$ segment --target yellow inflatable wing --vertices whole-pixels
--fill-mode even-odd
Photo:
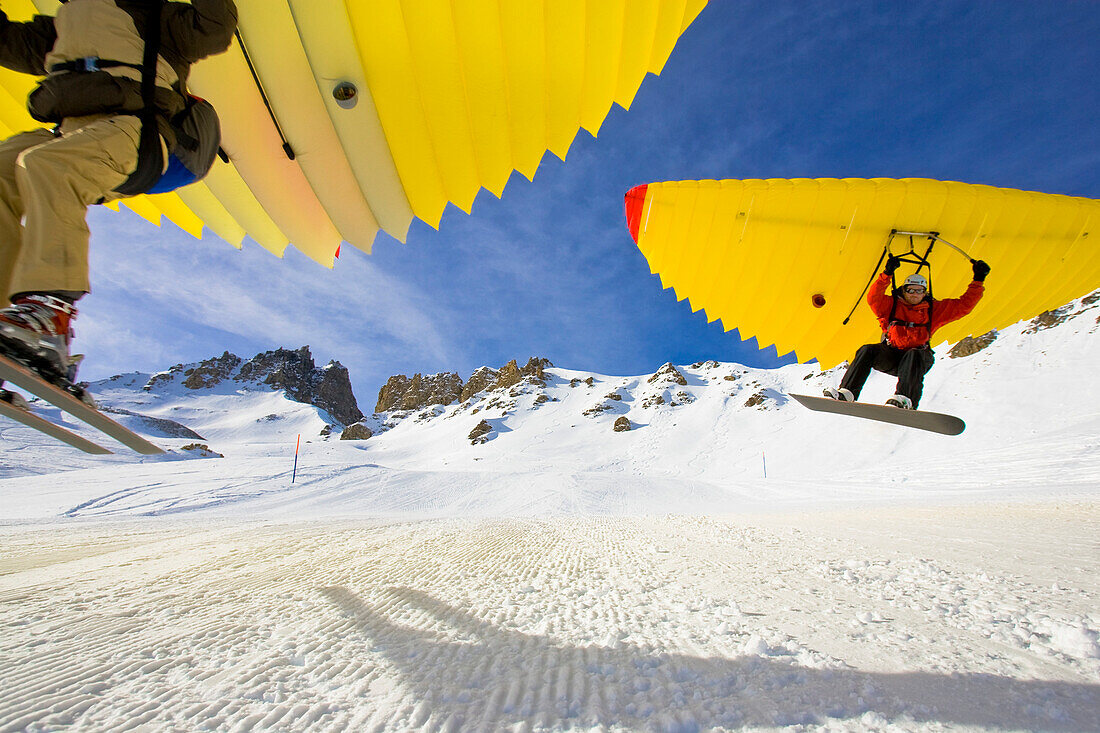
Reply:
[[[230,50],[193,66],[189,90],[211,101],[219,111],[230,165],[218,161],[208,178],[176,193],[127,200],[123,203],[158,225],[162,214],[198,237],[204,224],[237,247],[246,235],[278,255],[290,244],[329,267],[344,240],[368,253],[379,229],[403,241],[414,216],[437,228],[448,202],[468,213],[481,187],[499,197],[514,170],[531,179],[547,149],[563,159],[581,127],[595,136],[614,102],[628,109],[646,73],[660,73],[676,42],[708,0],[283,0],[237,0],[240,34]],[[21,106],[33,79],[0,72],[0,126],[11,132],[37,126]],[[5,0],[5,10],[13,21],[56,12],[58,0]]]
[[[636,187],[625,196],[629,231],[664,287],[670,287],[696,311],[704,309],[711,321],[721,319],[727,331],[736,328],[743,339],[755,337],[761,349],[773,344],[781,355],[793,351],[799,361],[817,360],[824,369],[851,358],[858,347],[881,337],[879,326],[862,296],[888,252],[909,257],[897,274],[899,283],[924,257],[932,268],[931,285],[936,299],[960,296],[972,278],[971,258],[985,260],[992,268],[983,300],[969,316],[940,328],[933,338],[939,344],[1001,328],[1059,306],[1100,286],[1100,200],[925,179],[771,179],[767,180],[711,180],[653,183]]]

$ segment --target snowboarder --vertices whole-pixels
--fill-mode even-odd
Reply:
[[[63,0],[56,17],[37,15],[28,22],[11,22],[0,9],[0,64],[12,70],[45,77],[28,97],[28,109],[34,118],[57,126],[21,133],[0,142],[0,307],[0,349],[1,353],[47,365],[45,370],[73,381],[75,367],[69,350],[76,302],[89,291],[87,207],[122,197],[117,190],[137,168],[144,102],[141,85],[147,16],[161,2],[155,98],[157,130],[169,149],[175,136],[167,121],[185,108],[184,86],[191,63],[228,49],[237,25],[237,11],[233,0],[191,0],[190,4],[160,0]]]
[[[908,276],[901,287],[890,296],[885,293],[902,259],[891,254],[884,270],[874,282],[867,295],[867,302],[878,319],[883,332],[882,341],[861,347],[848,367],[838,388],[825,388],[825,396],[842,401],[856,402],[872,368],[898,377],[896,393],[886,401],[887,405],[907,409],[917,409],[922,394],[924,376],[934,363],[934,355],[930,345],[933,333],[942,326],[965,316],[971,312],[984,294],[984,281],[990,270],[989,265],[982,260],[972,260],[973,280],[960,298],[934,300],[929,292],[927,279],[918,273]]]

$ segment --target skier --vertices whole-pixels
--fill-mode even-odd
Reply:
[[[69,351],[76,302],[89,291],[87,207],[122,197],[117,190],[138,167],[144,101],[141,86],[146,19],[156,3],[162,3],[154,99],[162,145],[170,149],[175,137],[167,121],[185,108],[184,87],[191,63],[228,49],[237,25],[237,10],[233,0],[191,0],[190,4],[160,0],[63,0],[56,17],[37,15],[27,23],[11,22],[0,9],[0,65],[24,73],[45,77],[28,97],[28,108],[33,118],[57,125],[18,134],[0,143],[0,307],[0,348],[0,352],[45,367],[43,371],[74,381],[75,365]]]
[[[836,400],[853,402],[857,400],[872,368],[898,377],[896,393],[886,401],[887,405],[905,409],[916,409],[922,395],[924,374],[933,366],[934,355],[930,346],[932,334],[941,326],[964,317],[972,311],[984,294],[984,281],[990,270],[989,265],[980,260],[972,260],[973,280],[963,295],[957,299],[934,300],[929,292],[926,278],[918,274],[908,276],[901,287],[896,289],[891,297],[885,292],[902,260],[891,254],[884,270],[871,286],[867,296],[869,306],[879,321],[883,334],[881,342],[862,346],[849,365],[838,388],[827,387],[823,394]]]

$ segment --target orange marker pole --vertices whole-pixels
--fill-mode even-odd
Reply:
[[[292,476],[292,485],[296,478],[296,471],[297,467],[299,450],[300,446],[300,434],[298,434],[295,455],[294,468]]]

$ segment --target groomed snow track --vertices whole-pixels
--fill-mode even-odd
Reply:
[[[132,522],[3,529],[0,574],[0,730],[562,730],[693,730],[820,726],[834,730],[1011,728],[1082,731],[1094,726],[1100,706],[1100,649],[1096,648],[1098,559],[1095,549],[1096,506],[1006,505],[998,509],[882,510],[739,520],[697,517],[446,520],[406,523]]]

